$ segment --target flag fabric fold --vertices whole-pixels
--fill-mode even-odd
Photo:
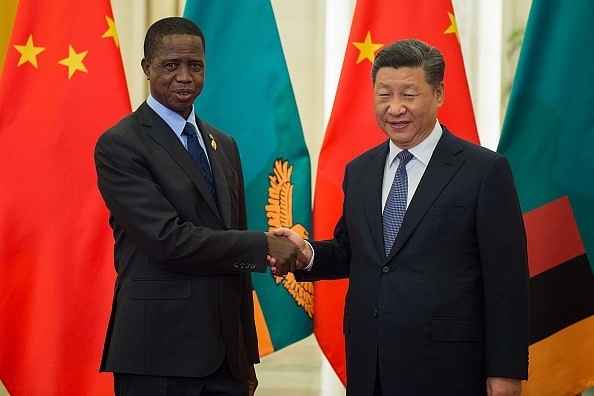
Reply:
[[[131,110],[113,17],[109,0],[89,2],[57,0],[50,2],[20,0],[0,81],[0,209],[0,378],[11,395],[64,394],[89,395],[113,394],[112,376],[98,373],[115,275],[112,256],[113,242],[107,221],[108,214],[96,186],[93,151],[96,140],[101,133]]]
[[[343,196],[341,188],[345,165],[357,155],[387,139],[376,123],[373,108],[373,91],[370,73],[375,54],[384,46],[399,39],[416,38],[438,48],[444,55],[446,64],[445,83],[446,100],[438,114],[439,121],[460,137],[478,143],[478,135],[464,67],[453,8],[450,0],[424,0],[413,2],[402,0],[358,0],[356,6],[333,107],[326,131],[319,159],[315,191],[313,218],[314,238],[318,240],[331,238],[336,223],[341,214]],[[314,304],[316,312],[314,319],[314,333],[324,353],[341,380],[346,383],[344,339],[342,329],[344,300],[348,284],[347,280],[317,281],[315,285]]]
[[[195,104],[198,116],[234,137],[238,142],[245,177],[249,228],[253,230],[267,231],[281,227],[291,228],[307,238],[311,227],[311,167],[292,87],[273,11],[270,0],[235,1],[231,0],[188,0],[183,15],[194,21],[204,33],[206,44],[206,76],[204,89]],[[313,284],[306,282],[296,282],[292,274],[282,277],[274,277],[269,271],[264,274],[252,274],[254,288],[255,312],[261,356],[271,353],[306,337],[312,333],[313,299]]]
[[[591,154],[594,144],[594,83],[589,65],[594,56],[591,38],[594,33],[590,18],[594,13],[594,2],[583,0],[572,2],[533,0],[498,148],[510,161],[524,215],[528,239],[531,297],[531,336],[529,378],[523,389],[524,395],[561,394],[575,395],[594,384],[594,280],[592,272],[594,245],[594,183],[594,160]]]

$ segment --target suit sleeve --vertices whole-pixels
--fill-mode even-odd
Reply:
[[[99,189],[111,213],[110,221],[114,231],[116,243],[129,243],[128,238],[147,256],[168,270],[193,275],[217,274],[232,271],[266,271],[266,239],[263,233],[241,230],[214,229],[197,221],[187,214],[186,218],[180,217],[181,206],[185,205],[186,213],[195,212],[200,206],[193,190],[177,188],[179,182],[172,172],[170,184],[165,184],[162,179],[167,179],[167,164],[160,163],[135,135],[123,132],[123,128],[106,132],[99,140],[95,149],[95,157]],[[129,126],[126,131],[134,128]],[[158,181],[157,174],[162,178]]]
[[[342,214],[337,223],[334,230],[333,239],[321,241],[309,241],[315,253],[315,255],[311,271],[302,270],[295,273],[296,279],[301,282],[308,281],[343,279],[349,277],[350,271],[351,248],[348,228],[346,218],[347,212],[344,201],[343,206]],[[347,197],[347,191],[349,170],[350,166],[347,165],[342,185],[343,191],[343,196]]]
[[[491,165],[485,174],[479,195],[476,221],[485,297],[486,365],[486,376],[506,377],[526,379],[528,374],[529,316],[529,281],[526,238],[522,215],[510,167],[506,159],[499,156]]]

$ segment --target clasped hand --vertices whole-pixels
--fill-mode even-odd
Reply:
[[[280,228],[272,232],[265,232],[268,244],[267,260],[273,274],[277,276],[282,276],[303,268],[308,264],[312,257],[307,245],[303,239],[296,233],[286,228]]]

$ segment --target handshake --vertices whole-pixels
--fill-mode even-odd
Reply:
[[[280,228],[270,232],[266,232],[268,246],[267,253],[267,260],[273,275],[278,276],[283,276],[290,272],[294,272],[304,268],[308,265],[312,258],[313,253],[309,244],[297,233],[287,228]]]

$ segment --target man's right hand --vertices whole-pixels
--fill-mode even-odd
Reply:
[[[302,268],[307,261],[305,256],[295,243],[293,243],[290,239],[283,236],[277,235],[271,232],[266,232],[268,247],[267,254],[272,273],[277,276],[281,276],[285,275],[289,272],[294,272],[297,268]]]

